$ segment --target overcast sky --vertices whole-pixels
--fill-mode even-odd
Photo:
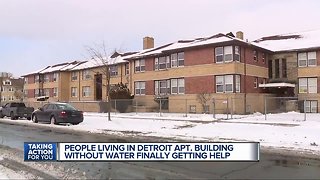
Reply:
[[[123,51],[137,51],[142,49],[142,37],[151,36],[155,38],[155,46],[161,45],[181,39],[209,36],[220,33],[243,31],[246,39],[254,40],[263,36],[316,29],[320,28],[319,20],[320,16],[319,10],[320,1],[316,0],[186,0],[160,0],[156,1],[148,0],[0,0],[0,71],[10,72],[18,76],[40,69],[49,65],[76,60],[85,60],[88,56],[84,46],[93,46],[104,41],[110,52],[116,49]]]

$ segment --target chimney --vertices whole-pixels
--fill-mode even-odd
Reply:
[[[238,31],[237,33],[236,31],[236,38],[243,40],[244,38],[243,32],[242,31]]]
[[[147,49],[154,48],[154,38],[152,37],[144,37],[143,40],[143,49]]]

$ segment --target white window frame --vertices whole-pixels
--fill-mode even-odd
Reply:
[[[176,53],[174,53],[170,55],[171,63],[171,68],[178,67],[178,54]]]
[[[232,93],[236,92],[236,93],[241,91],[241,79],[240,75],[234,74],[230,74],[226,75],[219,75],[215,76],[215,81],[216,93]],[[232,89],[233,90],[227,90],[231,85]],[[218,90],[220,89],[217,87],[222,87],[222,90]]]
[[[307,113],[317,113],[318,111],[318,101],[314,100],[308,100],[304,101],[304,111]]]
[[[298,53],[298,67],[307,67],[311,66],[309,67],[317,66],[317,53],[316,51],[313,51],[309,52],[304,52]]]
[[[129,75],[130,71],[129,69],[130,69],[129,63],[126,63],[125,66],[125,75]]]
[[[24,80],[24,84],[28,84],[28,77],[25,77]]]
[[[76,71],[72,71],[71,76],[71,81],[76,81],[78,78],[78,72]]]
[[[184,52],[180,52],[177,54],[177,58],[178,62],[177,61],[178,67],[183,67],[184,65]]]
[[[232,62],[233,60],[233,46],[224,46],[224,51],[223,49],[224,55],[224,62]],[[232,59],[228,59],[225,57],[230,56],[231,58]]]
[[[44,96],[48,96],[49,98],[50,94],[50,89],[46,88],[45,90],[44,88]]]
[[[109,67],[110,72],[110,76],[117,76],[118,74],[118,66],[117,65],[113,65]]]
[[[224,63],[224,47],[216,47],[215,50],[215,62],[218,63]],[[222,57],[222,58],[221,62],[220,59],[218,62],[218,57]],[[219,50],[222,50],[222,53],[218,53]]]
[[[170,56],[162,56],[155,58],[155,68],[156,72],[158,70],[165,70],[170,67]]]
[[[88,70],[83,70],[82,73],[82,80],[90,80],[91,78],[90,71]]]
[[[312,78],[299,78],[299,92],[300,94],[307,93],[317,93],[317,81],[318,81],[316,77]]]
[[[136,81],[135,84],[135,95],[144,95],[146,94],[145,90],[146,91],[145,87],[146,89],[146,82],[144,81]]]
[[[241,57],[241,53],[240,46],[234,46],[234,61],[240,62]],[[238,58],[239,59],[236,58],[237,56]]]
[[[57,82],[59,78],[59,73],[55,72],[54,74],[53,72],[53,82]]]
[[[83,86],[82,89],[82,97],[90,97],[91,91],[91,90],[90,86]]]
[[[11,81],[9,80],[5,80],[4,82],[3,80],[3,85],[12,85]]]
[[[145,59],[138,59],[140,60],[135,60],[135,64],[134,62],[135,66],[135,72],[145,72]]]
[[[58,97],[58,88],[56,87],[54,88],[53,89],[53,97]]]
[[[50,77],[49,74],[45,74],[44,77],[44,82],[49,82],[50,81]]]
[[[71,97],[77,97],[77,87],[71,87]]]

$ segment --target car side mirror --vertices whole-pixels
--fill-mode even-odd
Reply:
[[[43,108],[41,107],[37,109],[41,110],[39,111],[43,111]]]

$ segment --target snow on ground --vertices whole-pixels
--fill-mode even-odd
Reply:
[[[320,154],[320,114],[307,114],[304,122],[304,113],[290,112],[279,114],[268,114],[266,121],[264,115],[258,113],[250,115],[233,115],[231,120],[231,115],[223,115],[217,115],[215,120],[212,115],[196,114],[150,113],[127,113],[123,114],[117,113],[112,113],[112,121],[108,121],[107,114],[95,113],[85,113],[84,122],[78,125],[72,126],[54,126],[56,127],[76,130],[87,131],[94,133],[107,133],[128,136],[138,135],[141,136],[153,136],[182,139],[187,140],[216,141],[253,141],[260,142],[261,146],[287,149],[310,152],[314,154]],[[32,123],[31,121],[23,120],[18,121],[22,123]],[[48,124],[41,124],[41,126],[51,126]]]

